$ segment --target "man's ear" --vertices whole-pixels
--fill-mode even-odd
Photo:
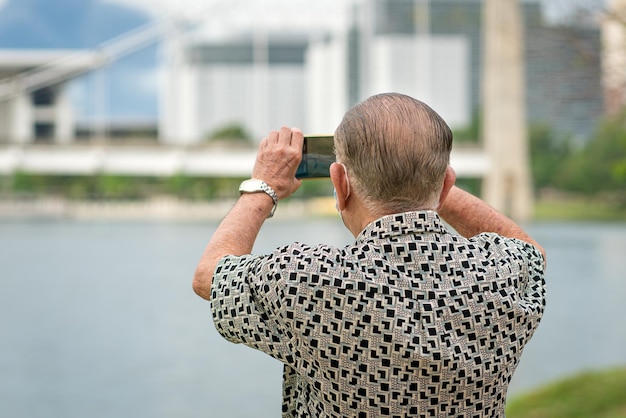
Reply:
[[[336,162],[331,164],[330,169],[330,176],[331,180],[336,192],[337,208],[340,212],[345,208],[347,199],[349,195],[350,186],[348,185],[347,175],[345,171],[345,166],[342,164]]]
[[[442,191],[440,195],[439,201],[439,205],[438,209],[442,207],[451,189],[454,185],[456,180],[456,174],[454,170],[451,166],[448,166],[445,174],[443,186]]]

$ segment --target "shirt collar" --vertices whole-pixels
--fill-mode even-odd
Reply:
[[[372,222],[364,228],[362,232],[356,237],[356,244],[388,239],[402,235],[413,234],[436,233],[448,233],[437,212],[433,211],[413,211],[384,216]]]

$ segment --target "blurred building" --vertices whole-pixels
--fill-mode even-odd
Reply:
[[[587,23],[575,24],[547,25],[544,21],[539,9],[538,5],[526,4],[526,67],[527,111],[528,118],[531,123],[542,124],[553,127],[560,134],[570,135],[579,140],[588,138],[595,130],[598,122],[605,112],[603,84],[601,31],[597,24],[591,25]]]
[[[347,94],[335,92],[336,100],[343,100],[345,105],[350,105],[374,93],[387,90],[402,91],[420,98],[429,103],[445,117],[453,127],[467,125],[481,110],[481,79],[483,71],[482,16],[482,0],[367,0],[354,9],[352,28],[342,36],[314,45],[312,49],[327,49],[330,54],[338,55],[337,48],[345,50],[347,69],[339,69],[346,77],[344,84]],[[600,28],[585,26],[554,26],[546,23],[539,2],[522,2],[525,26],[525,61],[527,112],[529,123],[547,124],[561,133],[581,137],[589,136],[604,110],[603,100],[600,37]]]
[[[480,7],[475,7],[469,11],[479,14],[474,16],[458,16],[458,26],[456,30],[434,30],[437,19],[433,17],[433,10],[439,10],[437,3],[409,1],[369,0],[354,5],[350,27],[344,32],[311,44],[310,63],[314,76],[310,81],[312,94],[309,100],[312,118],[310,122],[315,130],[326,129],[336,125],[347,108],[373,94],[393,91],[407,94],[427,102],[436,110],[454,127],[466,126],[471,120],[473,105],[479,99],[471,97],[478,85],[479,71],[475,71],[480,56],[473,54],[478,46],[472,43],[480,38]],[[328,111],[327,103],[340,103],[331,115],[321,116]],[[445,10],[456,13],[450,6],[455,4],[451,3]],[[335,73],[331,75],[323,74],[323,70]],[[334,81],[328,84],[327,79]]]
[[[180,39],[169,44],[170,63],[162,103],[160,130],[162,141],[172,143],[194,143],[221,126],[231,123],[243,124],[256,138],[283,124],[302,127],[305,131],[315,133],[332,132],[347,108],[372,94],[388,91],[398,91],[420,98],[433,106],[454,127],[466,127],[481,110],[482,40],[482,0],[365,0],[352,5],[350,26],[343,31],[322,36],[306,34],[258,34],[233,39],[186,42]],[[604,110],[602,81],[600,28],[596,27],[555,26],[545,23],[540,2],[522,2],[525,25],[525,61],[527,112],[529,123],[551,125],[557,132],[583,138],[591,133]]]
[[[229,125],[240,125],[257,137],[283,125],[305,127],[306,111],[305,107],[306,65],[305,58],[308,42],[306,34],[274,34],[264,32],[255,34],[239,36],[225,40],[213,40],[202,42],[185,42],[177,36],[170,39],[167,48],[167,69],[162,99],[159,131],[162,143],[188,144],[197,142],[219,129]]]

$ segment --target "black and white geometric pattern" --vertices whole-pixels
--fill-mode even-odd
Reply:
[[[468,239],[449,233],[435,211],[421,211],[386,216],[370,224],[357,238],[354,244],[343,248],[295,244],[277,249],[272,255],[225,256],[216,269],[212,292],[213,317],[217,329],[227,340],[257,348],[284,363],[283,417],[504,417],[507,387],[526,344],[539,324],[545,305],[544,259],[531,244],[486,233]]]

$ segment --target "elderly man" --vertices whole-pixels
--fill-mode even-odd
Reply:
[[[280,200],[296,192],[301,182],[294,176],[301,157],[303,134],[297,129],[283,128],[262,140],[250,182],[243,182],[241,197],[217,229],[198,264],[193,285],[197,295],[211,300],[215,326],[226,339],[261,350],[284,364],[283,407],[284,417],[400,417],[503,416],[508,385],[523,349],[537,327],[545,307],[544,250],[515,223],[475,197],[454,186],[455,172],[448,166],[453,134],[443,119],[426,104],[402,94],[381,94],[370,98],[350,109],[335,132],[336,161],[329,172],[336,191],[337,210],[356,240],[342,249],[322,244],[314,247],[296,243],[282,247],[267,255],[250,255],[257,234]],[[448,231],[441,218],[457,231]]]

